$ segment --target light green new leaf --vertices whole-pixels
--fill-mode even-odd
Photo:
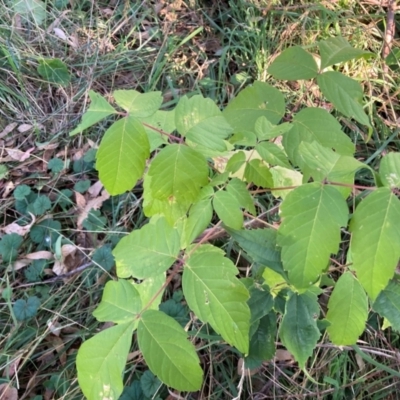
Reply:
[[[255,132],[258,140],[260,141],[272,139],[282,135],[289,131],[292,127],[292,124],[287,122],[279,125],[274,125],[269,122],[265,117],[261,117],[256,120],[255,126]]]
[[[400,188],[400,153],[391,152],[383,157],[381,161],[379,171],[379,175],[382,181],[383,185],[393,189],[394,188]]]
[[[138,180],[142,177],[147,159],[150,153],[150,148],[146,133],[141,123],[132,117],[128,116],[117,121],[108,129],[103,137],[96,155],[96,167],[99,172],[100,179],[107,191],[112,195],[117,195],[133,188]]]
[[[299,172],[293,169],[283,168],[279,166],[276,166],[270,169],[273,178],[274,188],[285,187],[296,187],[302,185],[303,179],[303,175]],[[295,188],[291,189],[273,190],[272,195],[276,198],[281,197],[283,201],[287,196]]]
[[[372,300],[375,300],[379,294],[386,286],[391,278],[392,278],[400,256],[400,200],[391,192],[389,188],[380,188],[367,196],[357,207],[353,215],[350,225],[350,231],[352,232],[351,243],[351,255],[353,263],[352,268],[356,271],[358,279]]]
[[[142,302],[139,293],[131,283],[123,279],[116,281],[108,281],[103,292],[102,300],[93,313],[93,315],[98,321],[103,322],[110,321],[116,323],[123,323],[133,321],[142,308]]]
[[[217,191],[214,196],[213,202],[213,206],[218,216],[226,226],[233,228],[238,230],[242,228],[243,224],[243,214],[240,208],[239,202],[233,194],[229,192],[225,191]]]
[[[373,305],[373,309],[383,317],[387,319],[390,323],[393,328],[399,332],[400,332],[400,286],[398,281],[392,280],[385,289],[381,291]]]
[[[200,361],[193,344],[187,340],[187,334],[178,322],[161,311],[147,310],[143,314],[138,326],[137,334],[139,347],[147,364],[155,375],[168,386],[180,391],[196,391],[200,389],[203,377],[203,372],[200,367]]]
[[[208,182],[208,165],[206,159],[196,151],[186,146],[175,144],[164,148],[159,152],[152,162],[149,169],[148,174],[151,178],[150,185],[151,196],[156,199],[173,201],[174,199],[179,203],[192,202],[196,200],[202,186],[205,186]]]
[[[332,148],[339,154],[352,156],[354,152],[354,145],[351,140],[341,129],[340,123],[331,115],[325,110],[321,108],[306,108],[295,115],[292,122],[293,126],[291,130],[283,136],[282,143],[289,158],[296,165],[301,166],[302,160],[298,153],[299,144],[303,141],[311,142],[314,141],[325,147]]]
[[[284,80],[297,80],[312,79],[316,77],[318,73],[318,67],[312,55],[298,46],[293,46],[283,51],[271,64],[268,69],[268,73],[272,75],[274,78]]]
[[[372,53],[359,49],[353,48],[342,36],[330,38],[324,41],[320,41],[318,44],[320,50],[321,62],[321,70],[332,65],[358,58],[363,57],[370,56],[374,55]]]
[[[215,331],[219,334],[231,345],[236,347],[241,352],[247,355],[249,344],[250,310],[247,304],[249,292],[240,280],[236,278],[238,271],[234,264],[221,253],[220,249],[210,245],[204,245],[197,248],[186,260],[182,280],[182,285],[186,300],[189,306],[202,321],[211,325]]]
[[[317,298],[312,292],[307,292],[300,295],[293,292],[286,303],[285,313],[281,322],[279,335],[284,345],[295,358],[301,368],[305,368],[305,363],[312,353],[317,343],[320,336],[320,332],[317,326],[317,322],[320,312]]]
[[[253,85],[248,87],[240,92],[237,97],[232,100],[222,112],[228,122],[235,132],[248,131],[253,131],[256,122],[258,118],[263,116],[273,124],[277,124],[283,116],[285,111],[285,103],[284,98],[280,91],[273,87],[263,82],[256,81]]]
[[[238,171],[246,161],[246,156],[244,152],[242,151],[238,151],[240,152],[235,153],[228,161],[225,168],[225,171],[232,173],[234,173]]]
[[[157,92],[141,93],[135,90],[116,90],[113,94],[116,103],[133,117],[137,118],[144,118],[149,117],[154,114],[160,107],[162,103],[163,99],[161,92]]]
[[[365,113],[361,104],[363,95],[363,91],[361,85],[353,79],[348,77],[337,71],[328,71],[318,76],[317,81],[320,88],[325,97],[342,113],[347,116],[354,119],[360,123],[371,127],[370,122],[368,117]]]
[[[330,297],[328,305],[328,311],[326,318],[331,324],[326,328],[332,343],[339,346],[352,345],[356,343],[360,335],[363,333],[368,316],[368,298],[363,288],[351,272],[346,272],[338,280]]]
[[[102,331],[83,343],[79,349],[76,361],[79,385],[83,393],[88,400],[99,400],[103,399],[114,400],[118,400],[124,388],[122,377],[131,343],[132,335],[136,322],[131,322],[117,325]]]
[[[207,99],[200,95],[197,95],[190,98],[186,96],[182,97],[175,109],[175,121],[178,132],[183,136],[185,136],[189,141],[201,146],[222,152],[227,150],[225,139],[233,132],[232,128],[225,119],[217,105],[211,99]]]
[[[246,184],[242,181],[237,178],[232,178],[226,187],[227,192],[232,194],[236,198],[239,203],[240,207],[245,209],[253,215],[256,215],[256,210],[254,205],[253,198],[247,188]]]
[[[265,188],[269,188],[273,187],[273,180],[272,175],[268,168],[262,160],[254,159],[246,164],[245,171],[244,175],[247,182]]]
[[[168,142],[168,136],[164,134],[160,133],[160,131],[170,134],[176,129],[175,124],[175,110],[167,111],[158,110],[153,114],[149,117],[141,118],[140,119],[146,131],[150,145],[150,150],[151,152]]]
[[[132,276],[138,279],[142,279],[158,275],[167,270],[175,261],[180,249],[180,239],[177,230],[170,226],[164,218],[156,218],[140,229],[132,231],[129,235],[121,239],[113,251],[116,262],[117,274],[120,278],[127,278]]]
[[[317,183],[309,183],[296,188],[286,197],[281,206],[281,212],[282,222],[278,231],[278,243],[282,248],[281,254],[284,268],[288,271],[290,282],[299,289],[305,289],[312,285],[327,266],[331,254],[335,254],[338,250],[340,239],[340,228],[347,225],[348,215],[348,208],[345,200],[335,188]]]
[[[282,148],[273,143],[269,142],[263,142],[256,145],[255,149],[262,158],[266,162],[271,165],[277,165],[286,168],[292,168],[285,153]]]
[[[68,135],[73,136],[81,132],[91,126],[95,124],[105,118],[113,114],[116,114],[117,112],[102,96],[98,94],[91,90],[89,92],[89,96],[91,100],[91,103],[88,110],[83,114],[81,123]]]

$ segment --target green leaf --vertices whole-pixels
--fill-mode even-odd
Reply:
[[[88,110],[85,113],[84,112],[81,123],[68,135],[73,136],[79,133],[95,124],[105,118],[118,112],[100,95],[91,90],[89,92],[89,96],[91,100],[91,103]]]
[[[336,71],[330,71],[320,74],[317,78],[317,82],[324,96],[342,113],[348,117],[353,118],[360,123],[364,125],[371,126],[369,118],[365,113],[361,104],[363,95],[363,91],[361,85],[356,81]]]
[[[164,272],[160,274],[152,277],[147,278],[140,283],[132,283],[136,289],[140,296],[143,307],[146,307],[146,309],[153,309],[158,310],[159,306],[161,302],[164,291],[163,287],[165,283],[165,274]]]
[[[182,135],[192,142],[204,147],[222,152],[228,149],[224,140],[232,133],[232,128],[225,119],[217,105],[211,99],[207,99],[200,95],[195,95],[189,99],[187,96],[181,98],[175,110],[175,120],[177,131]]]
[[[339,36],[339,37],[330,38],[324,41],[320,41],[318,44],[320,50],[321,62],[321,70],[332,65],[344,62],[361,57],[372,56],[373,54],[369,52],[359,49],[353,48],[344,38]]]
[[[164,218],[156,218],[140,229],[132,231],[129,235],[120,240],[113,252],[116,261],[117,273],[118,277],[123,278],[127,278],[132,276],[138,279],[142,279],[158,275],[166,270],[176,261],[180,248],[180,239],[177,230],[171,227]]]
[[[98,169],[100,179],[109,193],[113,195],[121,194],[127,190],[131,190],[142,176],[145,168],[146,160],[149,156],[150,152],[149,144],[146,133],[141,123],[132,117],[126,117],[115,122],[106,132],[100,144],[97,154],[96,168]]]
[[[14,198],[17,200],[25,200],[26,197],[31,193],[31,189],[28,185],[22,184],[23,185],[18,185],[15,189],[13,193]]]
[[[154,375],[151,371],[147,370],[143,374],[140,379],[141,386],[144,394],[146,396],[151,398],[158,390],[162,384],[160,380],[156,377]]]
[[[255,126],[255,132],[259,141],[268,140],[282,135],[288,132],[292,128],[292,124],[288,123],[287,122],[279,125],[274,125],[269,122],[267,118],[261,117],[256,120]]]
[[[312,55],[298,46],[293,46],[283,51],[271,64],[268,69],[268,73],[272,75],[274,78],[284,80],[297,80],[312,79],[316,77],[318,73],[318,67]]]
[[[33,22],[38,25],[42,24],[46,18],[46,5],[43,1],[39,0],[15,0],[12,5],[15,13],[27,19],[32,19]]]
[[[232,145],[239,146],[249,147],[253,147],[257,144],[257,139],[256,134],[250,131],[241,131],[236,133],[229,139],[229,141]]]
[[[87,179],[85,180],[81,180],[75,183],[73,190],[80,193],[84,193],[90,188],[91,184],[91,181]]]
[[[41,215],[45,213],[47,211],[51,209],[51,202],[49,198],[45,195],[39,195],[36,199],[33,204],[33,208],[35,215]]]
[[[273,124],[278,123],[285,113],[285,102],[283,96],[280,91],[266,83],[256,81],[253,85],[248,87],[240,92],[237,97],[232,100],[223,111],[224,116],[235,132],[253,130],[253,129],[258,118],[263,116]]]
[[[154,150],[168,142],[168,136],[159,132],[161,131],[165,133],[170,134],[176,129],[175,122],[175,110],[167,111],[163,111],[159,110],[149,117],[141,118],[139,119],[143,124],[147,134],[150,145],[150,151],[153,152]],[[151,127],[156,128],[152,129]]]
[[[400,215],[400,200],[391,192],[389,188],[380,188],[367,196],[357,207],[353,215],[350,225],[350,231],[352,232],[351,243],[351,255],[353,263],[352,268],[356,271],[358,279],[372,300],[375,300],[379,294],[386,286],[391,278],[392,278],[400,256]]]
[[[392,189],[395,188],[400,188],[400,153],[391,152],[383,157],[380,164],[379,171],[379,175],[381,179],[384,186],[387,186]]]
[[[254,185],[266,188],[270,188],[273,187],[273,180],[272,175],[268,168],[261,159],[254,159],[246,164],[245,172],[244,174],[245,178],[248,183],[253,183]]]
[[[307,360],[311,355],[317,343],[320,336],[320,332],[317,326],[317,322],[320,312],[317,297],[309,291],[300,295],[292,292],[286,304],[285,311],[280,327],[279,335],[284,345],[295,358],[299,364],[300,368],[304,368]]]
[[[18,254],[18,250],[21,245],[24,239],[19,235],[15,233],[10,233],[12,234],[7,234],[3,236],[0,240],[0,253],[2,257],[4,262],[12,261],[16,259]]]
[[[328,311],[326,318],[330,323],[327,330],[332,343],[339,346],[352,345],[356,343],[360,335],[363,333],[368,316],[368,298],[363,288],[351,272],[346,272],[340,277],[336,283],[328,303]]]
[[[101,399],[118,400],[123,390],[123,382],[122,377],[131,343],[132,335],[136,322],[129,322],[131,323],[120,324],[102,331],[86,341],[80,346],[76,360],[79,386],[88,400],[97,400]]]
[[[277,246],[277,232],[272,229],[263,229],[243,230],[235,231],[228,229],[227,231],[232,237],[254,262],[255,262],[268,267],[281,274],[285,275],[281,262],[280,250]]]
[[[391,325],[396,331],[400,331],[400,286],[398,281],[392,280],[385,289],[381,291],[373,305],[373,309],[381,316],[385,318],[389,321]]]
[[[53,174],[57,174],[61,172],[65,167],[64,161],[63,161],[59,158],[52,158],[48,163],[47,168],[51,170]]]
[[[310,142],[314,141],[318,142],[321,146],[332,148],[341,155],[347,155],[352,156],[354,152],[354,145],[349,137],[345,133],[341,131],[341,125],[336,119],[325,110],[321,108],[305,108],[294,116],[293,121],[293,126],[291,130],[283,136],[282,143],[289,158],[296,165],[301,165],[302,160],[298,153],[299,144],[303,141]]]
[[[141,381],[134,380],[130,386],[126,386],[119,400],[143,400],[144,397],[140,382]]]
[[[222,336],[229,344],[235,347],[244,354],[248,353],[250,310],[246,302],[249,297],[247,289],[236,277],[238,271],[232,262],[223,256],[221,250],[210,245],[201,245],[186,260],[182,280],[182,285],[186,300],[189,306],[202,321],[210,324],[216,332]]]
[[[41,244],[48,244],[54,243],[59,235],[59,231],[61,230],[61,225],[59,221],[55,221],[51,219],[45,219],[36,225],[32,227],[29,234],[31,239],[34,243]]]
[[[95,250],[92,257],[92,261],[98,265],[102,268],[107,271],[110,271],[113,266],[114,266],[115,262],[115,260],[110,245],[105,245],[100,247]]]
[[[38,297],[32,296],[27,299],[27,301],[20,299],[15,302],[13,306],[13,310],[15,317],[18,321],[23,321],[31,318],[36,315],[41,303]]]
[[[4,179],[7,178],[9,171],[8,167],[7,166],[3,164],[4,165],[0,165],[0,179]]]
[[[280,147],[273,143],[269,142],[263,142],[256,145],[255,149],[262,158],[266,162],[271,165],[277,165],[286,168],[292,168],[285,153]]]
[[[238,151],[240,152],[235,153],[228,161],[225,168],[225,171],[233,173],[237,172],[242,166],[246,161],[246,156],[244,152],[242,151]]]
[[[102,299],[98,307],[94,310],[93,315],[98,321],[103,322],[110,321],[116,323],[126,323],[135,320],[138,314],[142,309],[142,305],[139,293],[133,285],[124,279],[121,279],[117,281],[108,281],[104,289]]]
[[[303,177],[301,173],[295,170],[291,169],[283,168],[279,166],[276,166],[269,169],[272,175],[274,184],[273,187],[275,188],[294,187],[291,189],[273,190],[272,194],[275,198],[280,197],[284,200],[291,191],[297,186],[302,185]]]
[[[240,209],[240,205],[238,201],[235,196],[231,193],[226,191],[217,191],[214,196],[213,202],[213,206],[218,216],[226,226],[239,230],[243,225],[243,214]]]
[[[200,389],[202,382],[203,373],[199,365],[200,361],[197,355],[196,350],[192,343],[187,340],[187,334],[180,325],[180,324],[173,319],[162,312],[153,310],[147,310],[143,314],[138,326],[138,342],[144,358],[153,373],[163,382],[167,385],[177,390],[184,391],[196,391]]]
[[[253,215],[256,215],[256,210],[254,204],[253,198],[247,188],[246,184],[242,181],[237,178],[232,178],[226,187],[227,192],[233,195],[236,199],[241,207],[245,209]]]
[[[116,103],[122,108],[129,113],[130,116],[136,118],[146,118],[152,116],[159,109],[161,105],[163,100],[161,92],[140,93],[135,90],[116,90],[113,94]]]
[[[37,69],[41,77],[49,83],[58,84],[62,86],[66,86],[70,83],[71,77],[66,64],[59,59],[43,59],[39,60],[39,65]]]
[[[187,146],[174,144],[164,148],[159,152],[150,165],[148,175],[151,179],[150,184],[150,188],[151,196],[156,199],[174,201],[185,203],[195,201],[200,191],[201,187],[208,183],[208,166],[205,158],[200,154]]]
[[[335,188],[317,183],[309,183],[301,186],[292,191],[285,199],[281,206],[281,213],[282,221],[278,233],[278,243],[282,248],[281,254],[284,268],[288,271],[290,281],[297,289],[305,289],[312,285],[327,266],[331,254],[335,254],[338,250],[340,241],[340,228],[347,225],[348,215],[348,208],[345,200]]]
[[[274,302],[273,298],[267,285],[262,285],[256,284],[249,288],[250,297],[247,303],[250,309],[251,313],[251,318],[250,322],[253,326],[253,324],[261,319],[269,313],[272,309]]]

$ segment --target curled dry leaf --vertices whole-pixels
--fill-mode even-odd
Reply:
[[[35,148],[36,147],[33,147],[29,149],[25,151],[26,152],[16,149],[6,149],[6,150],[8,154],[12,159],[17,161],[21,161],[21,162],[26,160],[30,157],[31,153]]]
[[[35,216],[31,213],[29,213],[33,221],[29,224],[24,226],[19,225],[16,221],[8,225],[3,228],[0,228],[0,230],[4,231],[7,234],[15,233],[21,236],[23,236],[27,234],[30,230],[36,220]]]
[[[3,192],[2,198],[7,198],[10,193],[15,187],[14,183],[12,181],[8,181],[5,185],[4,190],[4,194]]]
[[[107,200],[110,196],[110,194],[105,190],[103,190],[100,196],[97,197],[88,201],[86,205],[82,208],[81,207],[80,212],[78,216],[77,225],[78,229],[82,229],[82,227],[83,221],[87,218],[89,213],[92,209],[95,210],[99,209],[105,200]]]
[[[52,271],[57,275],[62,275],[67,273],[75,268],[78,264],[77,259],[77,246],[70,244],[66,244],[61,247],[61,258],[56,260],[53,267]]]
[[[33,260],[37,260],[41,259],[52,260],[54,257],[52,253],[48,251],[37,251],[39,252],[35,252],[25,255],[24,256],[24,257],[19,259],[14,262],[13,266],[13,270],[18,270],[23,268],[31,264]]]
[[[93,184],[88,190],[87,192],[89,193],[92,198],[93,198],[97,197],[100,193],[103,187],[103,185],[99,179],[98,181]]]

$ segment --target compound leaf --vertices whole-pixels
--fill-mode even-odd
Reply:
[[[89,96],[91,100],[91,103],[88,110],[85,113],[84,112],[81,123],[68,135],[73,136],[79,133],[98,122],[107,117],[118,112],[100,95],[91,90],[89,92]]]
[[[248,353],[249,340],[250,310],[247,304],[249,293],[245,286],[235,276],[238,272],[235,266],[229,259],[225,258],[221,250],[210,245],[201,245],[186,260],[183,273],[182,284],[186,300],[189,306],[202,321],[210,324],[216,332],[220,334],[229,344],[234,346],[244,354]]]
[[[159,109],[161,105],[163,100],[161,92],[157,92],[141,93],[135,90],[116,90],[113,94],[115,100],[118,105],[130,114],[133,118],[146,118],[152,116]]]
[[[292,46],[281,53],[272,63],[268,69],[268,73],[271,74],[274,78],[284,80],[297,80],[312,79],[316,77],[318,73],[318,67],[312,55],[299,46]]]
[[[351,345],[355,344],[364,330],[368,315],[368,298],[363,288],[351,272],[346,272],[340,277],[336,283],[328,303],[328,311],[326,318],[331,324],[326,328],[332,343],[339,346]]]
[[[395,330],[400,331],[400,286],[398,281],[392,280],[385,289],[381,291],[373,305],[373,309],[383,317],[387,319]]]
[[[113,252],[116,261],[117,275],[121,278],[127,278],[132,276],[138,279],[142,279],[158,275],[168,269],[175,261],[180,249],[180,238],[177,230],[170,226],[164,218],[160,217],[153,220],[142,228],[133,231],[127,236],[120,240]]]
[[[111,321],[115,323],[125,323],[134,320],[137,315],[142,309],[142,305],[139,293],[132,284],[122,278],[121,280],[107,282],[103,292],[102,300],[93,313],[94,317],[99,321],[104,322]]]
[[[79,349],[76,361],[78,376],[78,381],[83,393],[88,400],[96,400],[101,399],[118,400],[123,390],[123,382],[122,377],[131,343],[132,335],[136,322],[131,322],[117,325],[102,331],[82,344]]]
[[[150,152],[150,148],[147,135],[141,123],[133,117],[128,116],[117,121],[108,129],[103,137],[96,155],[97,159],[96,166],[99,172],[100,180],[111,195],[116,195],[132,189],[136,183],[138,179],[142,177],[144,171],[146,160],[149,156]]]
[[[237,230],[243,226],[243,214],[240,209],[240,205],[238,201],[235,196],[231,193],[226,191],[217,191],[214,196],[213,202],[213,206],[218,216],[226,226],[230,227]]]
[[[304,368],[307,360],[312,353],[320,336],[320,332],[317,326],[317,321],[320,311],[317,298],[311,291],[301,294],[292,293],[286,303],[285,312],[280,327],[279,335],[283,343],[299,364],[300,368]]]
[[[368,117],[365,113],[361,104],[363,93],[361,85],[356,81],[336,71],[329,71],[322,74],[318,75],[317,80],[319,87],[326,98],[342,113],[348,117],[353,118],[360,123],[371,127],[370,122]]]
[[[252,131],[258,118],[263,116],[273,124],[277,124],[285,113],[285,102],[282,94],[280,91],[266,83],[256,81],[253,85],[248,87],[240,92],[237,97],[232,100],[223,111],[224,116],[235,132],[246,131]]]
[[[350,231],[352,232],[351,243],[351,255],[353,263],[352,268],[356,271],[358,279],[372,300],[375,300],[380,292],[384,289],[393,275],[400,256],[400,200],[391,192],[389,188],[379,188],[367,196],[357,207],[353,215],[350,225]]]
[[[138,326],[138,342],[144,358],[153,373],[162,381],[167,385],[181,391],[195,391],[200,389],[202,382],[203,373],[199,365],[200,361],[196,352],[195,348],[191,342],[187,340],[187,334],[177,321],[160,311],[152,310],[148,310],[143,313]]]
[[[192,202],[196,200],[202,186],[205,186],[208,182],[208,166],[205,158],[196,151],[186,146],[174,144],[162,149],[151,163],[148,174],[151,179],[150,184],[150,188],[151,196],[156,199],[173,201],[175,200],[179,203]]]
[[[309,183],[301,186],[292,191],[285,199],[281,206],[282,223],[278,232],[278,243],[282,248],[282,260],[284,268],[288,271],[290,282],[299,289],[306,289],[315,282],[323,270],[327,267],[330,255],[338,251],[340,240],[340,228],[347,225],[348,215],[348,208],[345,200],[335,188],[317,183]]]

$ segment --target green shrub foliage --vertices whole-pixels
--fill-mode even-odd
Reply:
[[[149,369],[166,385],[181,391],[196,391],[202,386],[203,374],[195,344],[181,324],[159,309],[164,290],[174,276],[180,273],[184,299],[193,314],[225,342],[243,355],[247,366],[254,367],[274,356],[276,335],[304,369],[325,328],[332,343],[339,346],[353,345],[364,331],[370,305],[398,330],[400,287],[394,276],[400,253],[400,154],[391,152],[383,158],[378,172],[354,158],[355,146],[334,117],[322,108],[306,108],[299,111],[287,122],[281,122],[285,112],[285,102],[281,92],[267,83],[256,82],[243,90],[221,111],[214,102],[199,95],[181,98],[174,110],[161,112],[162,98],[160,91],[142,94],[133,90],[113,92],[115,103],[111,105],[97,93],[90,92],[91,103],[80,124],[70,135],[77,134],[112,114],[116,120],[106,132],[97,151],[96,166],[103,184],[111,195],[121,194],[141,183],[143,188],[143,210],[149,222],[122,239],[113,251],[118,279],[107,283],[102,300],[93,315],[100,321],[110,321],[116,324],[83,343],[77,355],[78,379],[84,394],[89,400],[118,399],[123,389],[123,371],[132,340],[136,340]],[[277,79],[290,80],[313,79],[337,111],[354,120],[370,135],[373,129],[362,105],[363,91],[360,83],[332,69],[333,65],[371,54],[352,48],[342,37],[319,42],[320,65],[302,47],[292,47],[281,53],[270,66],[269,73]],[[222,228],[252,261],[249,277],[241,278],[238,269],[225,252],[207,241]],[[257,202],[257,194],[272,191],[279,205],[280,225],[252,226],[262,212]],[[367,169],[376,183],[370,187],[358,188],[360,195],[353,197],[355,174],[361,169]],[[327,308],[322,312],[318,299],[326,285],[333,286]],[[339,252],[346,265],[329,262]]]

